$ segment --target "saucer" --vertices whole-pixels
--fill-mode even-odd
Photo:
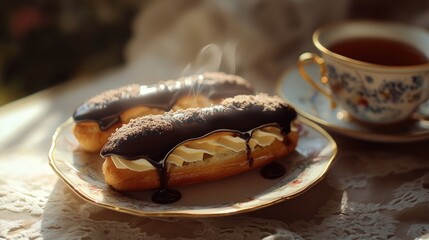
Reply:
[[[352,119],[348,116],[347,112],[338,107],[336,108],[331,108],[329,100],[319,92],[313,89],[301,76],[297,68],[293,68],[285,72],[279,80],[276,89],[277,93],[294,107],[299,114],[319,124],[329,130],[354,138],[376,142],[408,142],[419,141],[429,139],[429,120],[417,117],[403,123],[389,126],[375,126],[362,123]],[[306,68],[307,73],[315,79],[319,79],[319,68],[315,65],[308,65]],[[428,116],[429,110],[429,100],[426,103],[422,104],[415,116]]]

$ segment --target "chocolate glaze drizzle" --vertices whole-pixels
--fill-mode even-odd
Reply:
[[[195,108],[173,112],[168,112],[162,115],[151,115],[132,120],[114,133],[101,151],[101,156],[117,155],[124,159],[133,160],[145,158],[158,170],[161,186],[160,190],[152,197],[154,201],[160,203],[169,203],[180,198],[174,191],[167,188],[168,180],[168,174],[165,162],[171,152],[179,145],[187,141],[202,138],[217,131],[229,131],[237,134],[246,141],[249,166],[252,166],[253,162],[248,144],[254,130],[264,126],[273,125],[279,127],[284,135],[290,133],[290,124],[296,117],[296,111],[277,97],[270,97],[264,94],[254,95],[243,95],[225,99],[221,104],[208,108],[199,109]],[[172,199],[171,195],[175,195],[177,199]]]
[[[254,129],[252,129],[252,130],[245,133],[241,133],[239,134],[240,138],[244,139],[246,144],[246,152],[249,165],[249,167],[252,167],[253,165],[253,157],[251,155],[251,149],[249,145],[249,140],[251,139]]]
[[[286,169],[281,164],[274,162],[263,167],[260,172],[263,177],[269,179],[275,179],[280,177],[284,175],[286,171]]]
[[[253,89],[247,81],[237,76],[220,73],[205,73],[205,74],[193,76],[176,80],[163,81],[158,84],[145,86],[136,84],[127,86],[117,89],[104,92],[94,97],[77,107],[73,115],[75,122],[90,121],[97,121],[101,130],[105,130],[119,121],[119,117],[120,113],[128,109],[139,106],[144,106],[161,109],[165,111],[171,110],[173,106],[179,98],[189,95],[201,94],[209,99],[221,99],[241,94],[253,94]]]

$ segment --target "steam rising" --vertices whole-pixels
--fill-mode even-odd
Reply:
[[[219,71],[231,74],[235,74],[236,70],[236,60],[237,42],[229,42],[222,46],[222,47],[216,44],[209,44],[202,48],[196,58],[194,62],[190,63],[186,66],[182,72],[181,76],[187,76],[192,75],[201,74],[205,72],[215,72]]]

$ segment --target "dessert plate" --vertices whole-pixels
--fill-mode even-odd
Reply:
[[[345,111],[340,108],[331,108],[330,103],[327,98],[317,91],[312,88],[301,76],[297,68],[294,68],[284,73],[277,83],[277,93],[288,102],[295,107],[296,110],[300,115],[313,121],[328,129],[350,137],[377,142],[411,142],[429,139],[429,120],[422,116],[429,116],[429,101],[423,104],[412,119],[400,124],[388,126],[373,126],[355,121],[349,117]],[[318,66],[312,65],[308,65],[306,68],[308,74],[318,80],[319,72]]]
[[[62,180],[79,196],[90,203],[116,211],[142,216],[173,217],[209,217],[230,215],[254,210],[274,204],[301,194],[320,181],[328,171],[337,153],[337,145],[330,135],[318,126],[305,119],[298,123],[298,129],[300,137],[296,151],[278,162],[286,166],[287,172],[283,177],[273,180],[266,179],[261,176],[258,170],[251,171],[240,175],[216,181],[175,188],[182,193],[182,199],[172,204],[164,205],[154,203],[150,199],[153,192],[148,191],[121,193],[114,190],[105,183],[101,169],[103,159],[97,154],[89,154],[80,149],[72,131],[74,125],[73,120],[70,119],[58,127],[54,135],[49,155],[50,165]]]

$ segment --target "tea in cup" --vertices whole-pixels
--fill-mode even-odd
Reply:
[[[429,32],[420,28],[396,23],[368,21],[348,21],[333,24],[319,28],[313,35],[313,43],[319,51],[320,55],[313,53],[304,53],[299,57],[298,68],[301,76],[317,90],[330,99],[332,107],[338,105],[354,118],[367,123],[382,124],[388,124],[400,122],[409,118],[423,102],[429,98]],[[312,79],[306,71],[304,66],[311,63],[320,65],[320,79]]]

